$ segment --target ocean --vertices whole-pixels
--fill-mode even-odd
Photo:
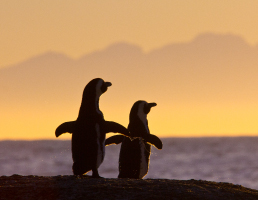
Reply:
[[[221,182],[227,182],[240,185],[254,189],[258,189],[258,137],[210,137],[205,138],[161,138],[163,145],[163,150],[157,150],[154,146],[152,148],[148,175],[143,178],[188,180],[190,179],[203,180]],[[51,176],[62,175],[72,175],[71,141],[58,139],[54,140],[17,141],[0,141],[0,176],[4,175],[9,176],[14,174],[25,175]],[[106,148],[106,154],[105,159],[99,169],[100,176],[107,178],[116,178],[118,175],[118,162],[120,145],[111,145]]]

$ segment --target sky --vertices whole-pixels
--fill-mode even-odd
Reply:
[[[225,1],[189,0],[153,0],[123,1],[111,0],[107,1],[103,0],[78,0],[74,1],[70,0],[26,0],[22,1],[16,0],[0,0],[0,67],[4,67],[27,59],[50,50],[65,53],[73,58],[77,58],[87,53],[104,48],[116,42],[123,41],[139,45],[147,52],[155,48],[161,47],[168,44],[189,41],[199,34],[204,32],[225,33],[233,33],[241,36],[249,43],[253,45],[258,43],[258,30],[257,26],[258,12],[257,13],[258,2],[254,0],[229,0]]]
[[[241,36],[249,45],[254,46],[258,44],[258,11],[258,0],[229,0],[225,1],[189,0],[139,0],[135,1],[101,0],[43,0],[0,0],[0,68],[7,68],[33,57],[50,51],[63,53],[72,58],[77,59],[86,54],[102,50],[115,43],[122,42],[138,45],[145,53],[175,43],[183,43],[191,41],[200,34],[208,32],[218,34],[235,34]],[[256,135],[258,127],[249,127],[249,123],[255,124],[257,115],[252,107],[256,105],[242,105],[243,109],[236,109],[240,105],[232,105],[231,109],[225,106],[215,105],[207,104],[202,111],[198,106],[183,105],[179,107],[173,107],[175,113],[181,113],[177,117],[179,123],[172,122],[175,130],[167,130],[167,134],[162,134],[158,136],[219,136]],[[172,124],[168,121],[162,123],[162,118],[155,117],[155,110],[150,118],[151,123],[163,124],[162,132]],[[191,119],[191,130],[182,130],[186,112]],[[0,138],[24,139],[46,138],[43,134],[33,138],[32,133],[27,137],[12,137],[0,136]],[[233,111],[222,117],[223,108]],[[34,127],[38,126],[39,122],[34,119],[32,121]],[[243,124],[243,129],[239,130],[237,124]],[[155,133],[159,133],[158,126],[154,126]],[[253,118],[245,119],[246,113]],[[6,118],[6,123],[12,126],[10,121]],[[223,129],[225,124],[228,129]],[[219,106],[219,110],[213,108]],[[233,121],[228,122],[229,118]]]

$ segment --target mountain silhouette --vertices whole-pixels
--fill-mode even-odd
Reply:
[[[198,36],[190,42],[171,44],[147,53],[143,52],[139,46],[123,42],[114,44],[102,50],[90,53],[75,60],[63,54],[54,52],[48,52],[12,66],[0,69],[0,90],[1,96],[0,101],[2,118],[11,110],[14,112],[15,108],[25,107],[29,110],[41,109],[48,110],[54,115],[59,111],[55,108],[73,110],[74,116],[78,111],[84,86],[93,78],[100,77],[113,83],[104,100],[100,102],[103,106],[108,106],[111,113],[113,108],[125,106],[128,115],[132,102],[143,99],[163,104],[164,109],[170,105],[185,104],[217,103],[222,104],[241,103],[246,104],[258,102],[258,55],[258,46],[250,46],[242,37],[230,34],[221,35],[209,33],[205,33]]]

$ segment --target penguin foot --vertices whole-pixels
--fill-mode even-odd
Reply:
[[[88,178],[92,177],[91,176],[84,174],[80,175],[76,175],[81,179]]]
[[[100,176],[97,169],[93,169],[92,172],[92,176],[90,177],[95,178],[104,178]]]

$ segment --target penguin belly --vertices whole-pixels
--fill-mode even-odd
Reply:
[[[99,167],[103,161],[104,160],[105,152],[105,136],[106,136],[105,134],[101,134],[100,127],[100,126],[97,122],[95,126],[97,137],[97,158],[96,167],[99,168]]]
[[[75,175],[81,175],[86,173],[90,171],[90,170],[97,169],[103,161],[105,152],[104,144],[105,138],[105,134],[101,134],[101,130],[99,124],[97,123],[93,126],[91,126],[87,127],[86,131],[82,134],[79,132],[78,134],[74,133],[72,136],[72,155],[74,163],[73,166],[73,171]]]
[[[130,178],[141,179],[146,175],[148,171],[150,152],[150,145],[138,138],[131,141],[127,138],[125,138],[121,146],[119,161],[119,174],[118,178]]]
[[[149,158],[150,154],[149,152],[145,152],[147,151],[144,143],[142,142],[144,141],[139,140],[140,150],[141,155],[140,158],[139,173],[139,179],[141,179],[147,174],[149,165]]]

